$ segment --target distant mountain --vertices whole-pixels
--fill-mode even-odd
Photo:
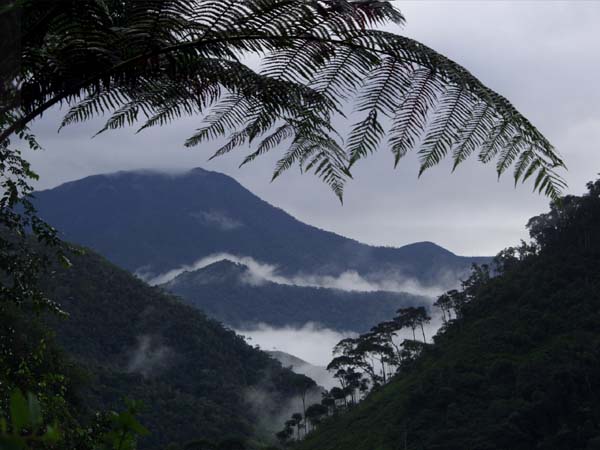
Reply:
[[[200,438],[218,442],[226,438],[237,438],[257,442],[270,440],[289,416],[289,408],[299,408],[298,384],[306,381],[305,377],[295,374],[265,353],[247,345],[243,338],[176,298],[150,286],[90,251],[82,255],[69,255],[74,265],[69,270],[58,266],[44,283],[45,292],[70,315],[66,318],[54,318],[49,324],[56,333],[57,339],[66,352],[85,369],[89,377],[83,396],[87,407],[102,410],[123,408],[123,398],[142,400],[144,405],[140,421],[151,430],[151,435],[141,441],[140,450],[165,449],[171,441],[181,444]],[[320,397],[320,391],[313,382],[313,389]]]
[[[315,322],[322,326],[341,331],[363,332],[369,330],[372,326],[393,316],[399,308],[411,305],[424,305],[428,303],[428,298],[403,293],[385,292],[360,292],[279,284],[259,278],[244,265],[226,260],[222,260],[195,271],[184,271],[162,287],[213,317],[237,329],[250,327],[258,323],[264,323],[275,327],[288,326],[302,326],[309,322]]]
[[[184,265],[191,265],[200,258],[216,253],[227,252],[235,255],[251,257],[260,262],[275,265],[280,273],[287,275],[300,274],[338,276],[350,270],[373,282],[401,282],[408,278],[426,286],[450,286],[475,263],[486,262],[486,258],[460,257],[428,241],[399,248],[373,247],[300,222],[282,210],[265,202],[226,175],[197,168],[178,175],[150,172],[121,172],[113,174],[92,176],[36,193],[36,204],[42,216],[59,230],[65,239],[93,248],[121,267],[152,277]]]

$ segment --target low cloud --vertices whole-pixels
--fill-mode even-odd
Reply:
[[[276,265],[260,262],[251,257],[234,255],[227,253],[216,253],[200,259],[190,265],[185,265],[156,276],[149,276],[140,270],[136,274],[150,284],[155,285],[166,283],[186,271],[195,271],[222,260],[227,260],[245,265],[249,270],[242,281],[252,285],[259,285],[266,282],[271,282],[286,285],[337,289],[347,291],[373,292],[378,291],[403,292],[415,295],[421,295],[429,297],[435,297],[458,284],[459,275],[452,273],[445,273],[440,275],[440,286],[423,286],[416,279],[404,277],[398,273],[383,273],[370,275],[368,279],[355,271],[345,271],[338,276],[307,274],[300,273],[292,276],[285,276],[279,273]]]
[[[248,343],[252,345],[258,345],[263,351],[281,351],[301,359],[313,365],[324,367],[332,360],[332,349],[338,342],[347,337],[357,336],[352,332],[340,332],[320,327],[313,323],[308,323],[300,328],[288,326],[277,328],[264,324],[260,324],[248,329],[236,330],[237,333],[245,337]]]
[[[226,213],[218,211],[213,210],[209,211],[190,212],[190,215],[201,223],[224,231],[230,231],[243,227],[242,223],[230,217]]]
[[[248,267],[251,278],[246,281],[256,283],[267,281],[274,281],[274,279],[283,279],[285,278],[274,276],[277,266],[260,263],[250,257],[242,257],[226,253],[216,253],[202,258],[190,265],[184,265],[156,276],[151,276],[141,270],[136,271],[136,275],[144,280],[151,285],[156,285],[163,284],[172,280],[182,273],[201,269],[217,262],[224,260],[228,260],[237,263],[243,264]],[[290,283],[281,283],[285,285]]]
[[[143,335],[138,337],[136,346],[129,357],[127,365],[127,371],[132,372],[139,373],[146,377],[152,376],[156,374],[167,366],[173,355],[173,351],[168,347],[161,344],[157,338],[147,335]]]
[[[320,386],[328,390],[339,384],[331,372],[328,371],[325,366],[319,366],[311,364],[293,355],[280,351],[271,351],[270,354],[273,358],[278,360],[284,367],[290,368],[293,372],[307,376],[316,382]]]
[[[280,396],[265,389],[258,387],[253,387],[246,390],[244,398],[249,406],[250,414],[254,416],[259,425],[259,428],[267,432],[267,436],[275,443],[275,433],[283,429],[287,420],[289,420],[294,413],[303,413],[303,403],[301,397],[297,396],[283,400],[283,402]],[[308,392],[305,399],[305,403],[307,407],[314,403],[320,403],[322,398],[320,388],[315,388]]]
[[[338,342],[347,337],[358,337],[357,333],[349,332],[340,332],[320,327],[313,323],[309,323],[302,327],[292,327],[288,326],[277,328],[262,323],[250,329],[236,330],[238,334],[243,336],[250,345],[256,346],[265,351],[279,351],[300,359],[309,364],[295,364],[286,358],[278,358],[284,366],[292,366],[293,371],[310,377],[321,386],[328,389],[339,384],[325,368],[333,358],[333,349]],[[424,330],[427,342],[431,342],[442,324],[441,315],[437,309],[430,312],[432,318],[430,322],[424,326]],[[413,339],[412,331],[408,329],[403,329],[394,340],[399,343],[406,339]],[[415,336],[417,340],[422,340],[422,331],[418,329]]]

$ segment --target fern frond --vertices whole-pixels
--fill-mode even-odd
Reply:
[[[295,128],[290,124],[283,124],[271,134],[263,139],[258,146],[257,150],[246,156],[240,166],[242,166],[252,161],[258,157],[278,146],[287,139],[292,138],[295,134]]]
[[[496,124],[489,132],[479,152],[479,160],[483,163],[488,163],[499,153],[501,149],[506,147],[510,143],[516,132],[511,121],[507,120],[502,120],[501,122]]]
[[[394,156],[394,165],[396,166],[402,157],[406,155],[415,145],[424,130],[426,126],[429,112],[436,102],[441,90],[434,73],[426,69],[418,69],[411,74],[411,84],[402,102],[399,106],[390,133],[388,142],[391,150]]]
[[[491,129],[497,121],[497,117],[494,113],[490,105],[484,102],[480,102],[472,108],[471,115],[465,124],[458,141],[453,150],[453,171],[474,152],[483,144],[487,135],[487,130]]]
[[[354,125],[348,139],[347,150],[350,156],[349,167],[353,165],[360,159],[376,151],[384,134],[384,130],[377,118],[377,110],[373,109],[364,120]]]
[[[419,151],[420,161],[419,176],[426,170],[439,163],[446,155],[449,150],[459,141],[460,135],[460,131],[464,129],[464,125],[468,119],[470,115],[471,100],[464,86],[453,86],[446,91],[440,99],[433,117],[433,120],[421,145]]]
[[[494,162],[499,175],[514,167],[515,182],[532,177],[537,190],[553,194],[560,190],[562,181],[557,173],[565,164],[547,139],[502,96],[489,89],[463,67],[413,39],[380,30],[388,23],[404,24],[404,18],[392,2],[371,0],[145,0],[127,1],[83,0],[75,1],[58,0],[44,16],[46,0],[26,0],[18,68],[6,72],[7,102],[0,105],[2,113],[16,119],[0,131],[1,143],[51,107],[65,103],[72,105],[61,126],[109,113],[103,131],[142,122],[138,131],[191,115],[203,117],[201,125],[185,143],[188,147],[216,138],[229,139],[215,154],[223,154],[243,145],[252,146],[243,164],[292,140],[274,171],[280,173],[292,164],[308,167],[340,193],[351,166],[358,160],[374,152],[385,139],[394,157],[395,166],[411,149],[418,152],[421,162],[420,173],[451,154],[454,167],[476,153],[482,162]],[[352,104],[363,118],[344,136],[340,137],[331,124],[344,117]],[[259,73],[249,67],[249,57],[263,61]]]

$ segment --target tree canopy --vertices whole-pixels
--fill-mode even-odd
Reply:
[[[551,206],[550,212],[532,218],[528,225],[532,241],[500,252],[491,267],[478,267],[461,288],[441,296],[437,303],[444,310],[445,322],[431,344],[423,346],[416,358],[401,363],[401,367],[388,384],[370,394],[363,402],[345,413],[324,418],[317,431],[307,436],[307,441],[295,447],[301,449],[434,449],[545,449],[600,448],[599,405],[600,356],[599,307],[600,276],[597,268],[600,261],[600,181],[588,183],[588,192],[581,196],[567,196]]]

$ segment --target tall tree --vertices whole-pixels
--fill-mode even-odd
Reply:
[[[293,423],[297,430],[297,440],[300,440],[300,432],[302,428],[304,423],[303,418],[304,416],[300,413],[293,413],[291,417],[291,419]]]
[[[424,307],[405,307],[407,308],[402,308],[397,311],[397,316],[393,319],[399,330],[406,327],[412,329],[413,340],[416,340],[416,330],[420,328],[423,335],[423,342],[426,343],[426,338],[424,330],[424,325],[430,322],[431,318]]]

